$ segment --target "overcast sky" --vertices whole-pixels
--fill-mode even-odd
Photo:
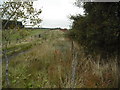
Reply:
[[[34,8],[38,9],[42,9],[42,14],[41,12],[40,18],[43,20],[41,24],[40,25],[41,27],[50,28],[59,28],[57,27],[64,28],[70,28],[71,23],[72,23],[69,18],[70,15],[83,14],[83,9],[81,8],[79,8],[74,5],[73,5],[75,1],[76,0],[33,0],[34,2]],[[0,0],[0,5],[3,1],[7,1],[5,0]]]
[[[36,9],[40,9],[41,7],[42,11],[42,12],[40,16],[42,19],[43,20],[41,24],[42,27],[52,28],[56,27],[54,28],[58,27],[65,28],[69,28],[70,24],[71,26],[71,20],[70,22],[69,17],[70,15],[83,14],[83,9],[81,8],[79,8],[73,5],[73,2],[74,4],[75,0],[36,0],[38,1],[34,1],[34,6]]]

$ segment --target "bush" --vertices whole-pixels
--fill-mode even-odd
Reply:
[[[119,12],[120,3],[84,3],[83,8],[84,6],[85,11],[85,15],[83,16],[80,15],[76,16],[71,16],[71,19],[75,21],[73,21],[72,29],[69,34],[70,37],[75,40],[79,42],[80,46],[81,44],[87,52],[88,53],[92,54],[96,54],[100,53],[103,58],[107,58],[107,56],[116,55],[120,56],[119,52],[120,46],[120,32],[119,23],[120,19]]]

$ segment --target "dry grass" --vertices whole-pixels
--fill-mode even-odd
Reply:
[[[28,52],[15,57],[10,61],[9,70],[9,75],[11,86],[11,87],[18,88],[24,87],[33,88],[43,87],[46,88],[67,88],[71,87],[71,81],[72,67],[71,69],[72,61],[71,43],[69,40],[63,39],[62,33],[60,31],[60,33],[56,31],[54,33],[50,32],[51,37],[55,38],[54,39],[50,38],[47,40],[42,44],[38,44]],[[94,59],[90,56],[86,56],[84,55],[84,51],[81,49],[79,49],[79,55],[77,58],[78,63],[77,63],[75,79],[75,87],[78,88],[114,88],[119,86],[117,86],[118,82],[118,67],[117,60],[112,58],[106,63],[101,63],[100,58],[99,56],[95,56],[96,58],[96,60],[92,60]],[[5,76],[4,75],[4,70],[3,72],[3,87],[5,87],[5,79],[4,81]],[[61,35],[61,37],[57,35],[56,36],[56,32],[60,35]],[[4,69],[4,63],[3,65],[3,71]]]
[[[81,86],[80,87],[84,88],[88,87],[86,88],[117,88],[118,86],[118,65],[116,60],[114,59],[110,59],[109,62],[105,63],[103,62],[102,64],[101,61],[99,58],[95,61],[91,58],[89,58],[91,57],[87,58],[83,57],[85,58],[81,58],[79,63],[78,66],[77,71],[80,71],[78,72],[77,72],[78,80],[80,77],[80,80],[78,81],[82,83],[81,84],[82,85],[79,85],[80,83],[78,83],[77,87],[78,85],[78,87]]]

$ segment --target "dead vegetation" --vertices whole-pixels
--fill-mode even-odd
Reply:
[[[80,47],[77,51],[76,48],[74,52],[71,50],[72,45],[71,41],[67,39],[63,39],[65,35],[62,35],[61,31],[53,31],[49,33],[51,38],[47,39],[44,43],[40,44],[38,44],[28,52],[15,57],[10,61],[9,69],[10,87],[13,88],[19,88],[23,87],[32,88],[37,88],[41,87],[48,88],[69,88],[74,85],[74,88],[114,88],[118,87],[118,64],[116,59],[112,58],[106,63],[100,61],[100,56],[95,56],[97,60],[93,60],[93,58],[89,55],[90,56],[85,56],[84,51]],[[4,63],[3,64],[3,87],[5,87],[5,86]],[[73,61],[76,52],[78,52],[76,57],[77,63]],[[73,52],[74,53],[74,57],[73,54]]]

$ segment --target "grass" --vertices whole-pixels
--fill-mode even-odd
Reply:
[[[28,50],[30,51],[25,53],[14,57],[10,60],[9,68],[9,72],[10,86],[12,88],[70,88],[72,84],[71,82],[72,76],[72,60],[73,60],[71,48],[71,41],[66,38],[65,37],[65,33],[61,31],[46,31],[41,39],[35,38],[32,42],[34,41],[34,45]],[[113,88],[117,87],[118,81],[118,66],[116,58],[112,58],[106,63],[100,61],[100,56],[95,56],[96,60],[95,60],[90,56],[85,56],[84,51],[82,48],[77,48],[76,46],[76,52],[78,52],[77,63],[76,69],[75,72],[75,88]],[[3,82],[3,87],[6,87],[5,78],[5,63],[3,63],[3,79],[2,84]],[[17,47],[18,46],[16,46],[11,49],[9,49],[10,51]],[[37,33],[36,33],[32,35],[39,34]],[[20,46],[23,47],[25,46]]]
[[[4,35],[8,35],[8,36],[11,41],[15,41],[18,37],[18,39],[21,39],[34,35],[41,33],[46,31],[41,29],[37,30],[36,29],[32,30],[27,30],[21,29],[19,30],[3,30],[2,33],[4,38]]]
[[[10,46],[7,50],[7,55],[8,57],[13,55],[17,53],[19,53],[25,51],[33,46],[32,45],[31,43],[25,43],[27,44],[22,44],[11,47]],[[4,59],[4,54],[3,57]],[[4,49],[3,48],[3,50],[4,50]]]
[[[38,34],[45,33],[46,31],[45,30],[10,30],[8,31],[8,30],[4,31],[2,33],[3,34],[3,39],[2,38],[3,46],[2,46],[2,50],[5,50],[6,48],[5,48],[5,45],[6,45],[6,40],[8,44],[7,44],[7,54],[9,56],[13,55],[14,53],[18,53],[22,51],[24,51],[32,47],[32,46],[36,44],[36,41],[38,43],[40,42],[41,43],[43,41],[42,39],[44,38],[41,38],[41,40],[39,40],[40,38],[38,38]],[[34,36],[36,35],[37,37]],[[6,39],[4,37],[6,37]],[[38,40],[40,41],[38,42]],[[3,57],[4,57],[4,54]],[[8,40],[8,41],[7,40]]]

